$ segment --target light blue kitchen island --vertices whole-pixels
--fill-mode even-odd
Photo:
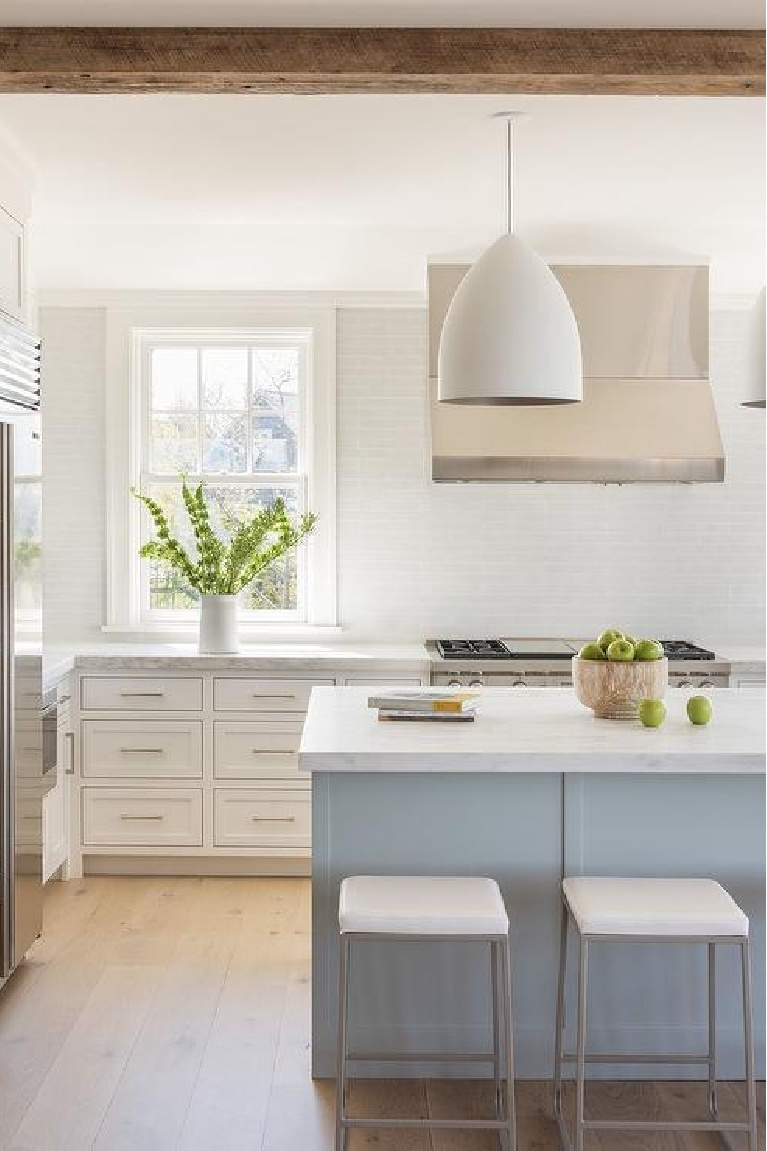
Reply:
[[[511,914],[518,1076],[539,1079],[551,1074],[560,906],[559,883],[564,874],[711,876],[723,883],[750,916],[752,937],[758,1074],[764,1077],[765,895],[765,699],[762,691],[720,690],[714,694],[715,720],[707,727],[694,727],[685,719],[685,692],[671,692],[665,726],[647,730],[638,723],[596,720],[567,689],[483,689],[478,718],[473,724],[381,723],[367,707],[366,688],[318,687],[313,690],[300,751],[300,767],[313,776],[313,1073],[320,1078],[334,1075],[337,984],[337,900],[341,878],[351,874],[483,874],[497,878]],[[376,943],[357,950],[351,980],[353,1048],[403,1052],[484,1049],[490,1025],[485,957],[467,945],[410,944],[405,947]],[[705,949],[696,945],[628,947],[607,943],[593,953],[589,1046],[595,1050],[703,1052],[707,1043]],[[723,948],[717,963],[720,1076],[743,1077],[738,956]],[[638,1078],[649,1070],[639,1066],[599,1068],[605,1076]],[[433,1074],[475,1075],[472,1065],[434,1064]],[[371,1064],[365,1074],[393,1074],[393,1065]],[[677,1078],[697,1071],[675,1067],[667,1073]],[[404,1073],[424,1074],[424,1067],[404,1064]]]

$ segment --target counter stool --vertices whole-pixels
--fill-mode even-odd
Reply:
[[[683,879],[569,877],[562,884],[563,905],[556,1024],[554,1080],[554,1111],[564,1148],[574,1149],[562,1111],[562,1063],[576,1063],[575,1151],[583,1151],[585,1132],[594,1130],[747,1132],[749,1151],[757,1151],[756,1118],[748,919],[731,897],[716,881],[702,878]],[[700,943],[708,946],[708,1052],[701,1055],[628,1055],[586,1052],[588,969],[589,947],[605,940],[626,943]],[[707,1064],[710,1120],[665,1122],[585,1119],[584,1110],[585,1071],[587,1064]],[[717,1104],[715,1005],[715,948],[723,943],[740,947],[741,954],[747,1112],[747,1122],[719,1122]],[[579,939],[579,965],[577,1007],[577,1053],[563,1054],[568,927],[571,920]]]
[[[353,876],[342,881],[339,905],[340,950],[336,1132],[336,1151],[344,1151],[349,1128],[381,1129],[385,1128],[468,1129],[497,1130],[506,1151],[516,1151],[511,1002],[511,976],[508,917],[497,882],[488,878]],[[349,1011],[349,978],[352,944],[380,940],[483,943],[489,946],[489,986],[492,1003],[493,1050],[489,1053],[460,1053],[402,1054],[347,1051],[347,1022]],[[415,1062],[469,1061],[493,1066],[495,1093],[495,1118],[486,1120],[349,1118],[346,1109],[347,1063],[356,1061]],[[503,1086],[505,1063],[505,1093]]]

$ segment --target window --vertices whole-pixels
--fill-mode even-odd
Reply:
[[[322,333],[315,324],[301,327],[131,329],[128,342],[132,351],[130,436],[127,450],[121,447],[116,403],[110,422],[112,443],[118,458],[122,450],[127,467],[108,459],[113,497],[111,596],[109,630],[134,629],[173,632],[196,626],[199,596],[166,566],[138,559],[139,548],[153,533],[151,519],[136,499],[129,501],[122,520],[118,475],[127,473],[125,491],[134,485],[160,502],[182,544],[194,555],[194,541],[182,499],[181,476],[191,485],[204,482],[215,528],[226,535],[229,525],[282,498],[293,517],[312,509],[321,519],[312,539],[280,560],[240,594],[241,619],[244,629],[291,625],[335,625],[334,538],[333,401],[329,354],[319,355]],[[128,558],[128,578],[120,577],[120,554]]]

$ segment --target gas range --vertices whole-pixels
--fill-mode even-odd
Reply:
[[[566,686],[572,683],[570,661],[586,640],[554,638],[504,638],[487,639],[440,639],[427,642],[426,646],[431,660],[431,681],[433,685],[474,686]],[[661,640],[669,662],[669,682],[671,686],[706,688],[729,686],[730,664],[716,657],[715,653],[686,640]]]

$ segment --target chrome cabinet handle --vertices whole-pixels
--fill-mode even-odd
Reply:
[[[251,750],[253,754],[262,755],[260,754],[279,755],[295,755],[296,752],[292,750],[264,748],[252,748]]]
[[[68,702],[72,699],[71,694],[66,694],[57,699],[57,704],[63,704]]]
[[[160,814],[131,814],[121,813],[120,817],[121,821],[160,821],[164,820],[164,816]]]
[[[69,731],[64,734],[69,744],[69,761],[68,765],[65,769],[65,774],[70,775],[74,775],[75,771],[74,761],[75,761],[75,742],[74,732]]]
[[[286,816],[282,817],[274,816],[261,816],[255,815],[251,817],[253,822],[280,822],[293,823],[297,820],[295,816]]]
[[[163,754],[163,748],[148,747],[120,747],[120,754]]]
[[[253,692],[253,698],[256,699],[287,700],[296,700],[296,694],[274,693],[263,693]]]
[[[134,691],[130,692],[124,691],[120,693],[122,698],[163,698],[165,693],[162,691]]]

